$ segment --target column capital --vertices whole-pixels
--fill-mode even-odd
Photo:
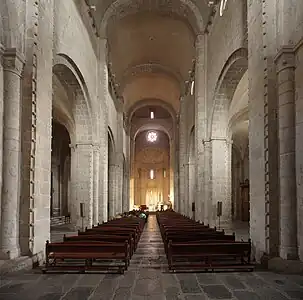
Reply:
[[[275,62],[277,67],[277,73],[279,73],[283,70],[289,68],[295,68],[295,56],[294,47],[292,46],[284,46],[282,47],[281,47],[274,59]]]
[[[4,71],[9,71],[14,73],[20,77],[22,76],[23,69],[25,61],[24,56],[15,49],[17,48],[8,48],[4,50],[3,55],[3,67]]]

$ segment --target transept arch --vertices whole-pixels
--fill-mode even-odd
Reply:
[[[171,116],[174,125],[176,121],[176,112],[172,105],[169,103],[161,99],[147,98],[146,98],[135,102],[129,109],[126,113],[127,113],[127,119],[130,125],[133,115],[137,110],[143,107],[148,106],[159,106],[163,108],[168,111]]]

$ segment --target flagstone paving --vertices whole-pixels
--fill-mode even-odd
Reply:
[[[0,300],[125,300],[137,300],[141,299],[158,300],[202,300],[206,299],[261,300],[303,299],[303,276],[295,275],[284,275],[267,272],[241,273],[229,273],[171,274],[167,272],[167,264],[159,229],[154,215],[150,215],[136,252],[133,257],[129,269],[124,275],[106,274],[42,274],[35,270],[28,272],[16,273],[0,278]]]

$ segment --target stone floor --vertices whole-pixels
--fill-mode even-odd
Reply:
[[[303,276],[293,275],[282,275],[266,272],[244,273],[198,274],[170,274],[166,271],[167,266],[162,243],[155,217],[151,215],[141,239],[137,250],[132,259],[129,270],[123,275],[108,274],[104,275],[92,274],[67,274],[63,275],[53,274],[43,275],[36,271],[15,274],[0,278],[0,300],[102,300],[123,300],[152,299],[159,300],[163,299],[176,300],[181,299],[186,300],[223,299],[246,300],[262,300],[303,299]]]

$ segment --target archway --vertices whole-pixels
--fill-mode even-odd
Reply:
[[[117,212],[116,211],[116,190],[117,186],[116,177],[115,153],[115,146],[113,136],[111,131],[109,128],[108,135],[108,204],[107,202],[108,218],[109,220],[115,216]]]
[[[72,224],[79,229],[93,224],[93,191],[94,187],[92,162],[93,158],[93,120],[91,115],[90,106],[86,85],[80,72],[75,64],[67,57],[63,55],[56,56],[53,72],[54,75],[53,82],[54,95],[53,100],[53,114],[55,118],[68,129],[70,136],[71,160],[70,196],[71,200],[69,203],[69,211]]]
[[[169,138],[164,132],[152,130],[147,130],[139,133],[136,138],[135,143],[134,171],[135,175],[135,206],[146,205],[150,211],[154,211],[160,209],[161,206],[171,206],[170,199],[170,151]]]
[[[69,187],[70,183],[70,169],[71,171],[70,160],[71,153],[70,150],[70,138],[69,133],[65,127],[61,124],[55,120],[53,120],[52,125],[52,152],[51,161],[52,159],[51,168],[51,186],[50,197],[51,201],[50,206],[51,226],[60,225],[65,223],[69,221],[70,209],[69,211],[70,194],[69,196],[70,191]]]
[[[225,64],[220,76],[215,90],[214,97],[213,112],[210,126],[209,139],[211,158],[210,180],[207,184],[207,188],[211,191],[210,203],[206,209],[210,224],[216,224],[218,221],[217,214],[217,206],[219,202],[222,203],[222,209],[221,224],[226,228],[232,227],[232,212],[233,214],[232,202],[232,135],[229,131],[229,124],[234,114],[238,113],[239,107],[234,105],[235,101],[241,102],[242,96],[240,92],[236,93],[239,84],[248,68],[247,49],[241,48],[234,52],[229,58]]]

